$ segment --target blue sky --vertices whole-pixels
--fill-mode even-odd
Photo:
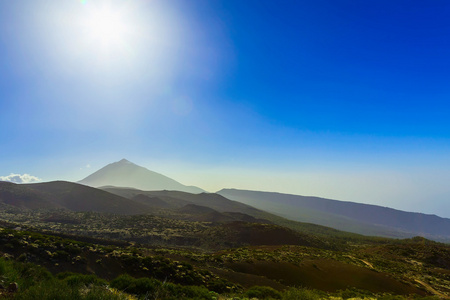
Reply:
[[[188,1],[81,1],[19,0],[0,2],[0,175],[29,174],[44,180],[79,180],[108,163],[125,158],[187,184],[196,185],[211,191],[232,187],[310,195],[374,204],[450,217],[450,157],[449,86],[450,74],[450,4],[446,1],[264,1],[260,0]]]

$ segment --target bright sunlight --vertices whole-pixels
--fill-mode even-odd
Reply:
[[[80,19],[80,27],[82,30],[82,34],[92,51],[101,51],[102,56],[103,54],[114,55],[119,54],[116,52],[130,51],[132,40],[138,29],[137,24],[133,23],[136,19],[120,6],[114,6],[109,2],[104,2],[100,4],[96,3],[88,3],[84,4],[85,10],[83,15]]]

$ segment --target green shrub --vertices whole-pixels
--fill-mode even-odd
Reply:
[[[353,287],[351,288],[349,288],[343,291],[338,291],[338,293],[343,299],[358,298],[366,298],[374,296],[372,295],[374,294],[370,292],[365,290],[361,290]]]
[[[313,300],[322,299],[322,298],[319,292],[312,290],[304,288],[289,288],[289,289],[283,292],[282,297],[283,300],[296,300],[300,299],[305,300]]]
[[[153,294],[160,288],[161,284],[158,280],[149,278],[142,278],[136,279],[130,276],[131,275],[124,274],[111,281],[110,286],[121,291],[129,293],[138,295],[142,295]]]
[[[20,279],[18,279],[19,286],[26,288],[33,285],[37,282],[45,281],[49,280],[53,277],[49,271],[43,267],[30,263],[15,263],[14,266],[19,272]]]
[[[59,259],[68,260],[70,257],[69,253],[65,251],[61,250],[57,250],[56,252],[55,250],[55,256]]]
[[[127,274],[122,274],[110,282],[110,286],[118,290],[123,291],[124,291],[134,282],[135,278]]]
[[[213,292],[210,292],[206,287],[202,286],[183,286],[183,292],[186,297],[194,299],[214,299],[217,294]]]
[[[12,282],[17,282],[20,288],[25,289],[33,285],[37,282],[49,280],[53,277],[45,268],[35,265],[31,263],[22,263],[13,261],[5,260],[4,258],[0,258],[0,275],[6,279],[5,284],[8,284]]]
[[[268,299],[281,299],[281,293],[270,287],[264,286],[253,286],[245,292],[245,296],[250,297],[248,298]]]
[[[152,294],[161,286],[161,282],[155,279],[147,278],[140,278],[135,280],[131,287],[131,289],[129,288],[128,292],[135,294],[141,295]]]
[[[103,287],[93,286],[83,297],[82,299],[85,300],[124,300],[128,299],[125,295],[112,292]]]
[[[198,286],[185,286],[177,284],[168,283],[161,286],[161,289],[157,292],[164,295],[166,298],[181,299],[198,299],[198,300],[202,299],[208,300],[213,299],[214,293],[209,291],[207,288]]]
[[[378,299],[383,300],[401,300],[405,299],[404,297],[397,295],[383,294],[382,296],[378,297]]]
[[[80,248],[76,246],[72,245],[66,245],[65,247],[65,251],[69,253],[70,254],[74,255],[78,255],[82,252]]]
[[[106,286],[107,282],[104,280],[99,278],[95,275],[90,275],[77,274],[66,277],[64,280],[69,286],[77,287],[93,285],[101,285]]]
[[[163,283],[155,279],[149,278],[140,278],[136,279],[127,274],[124,274],[111,281],[110,286],[120,291],[145,297],[151,299],[190,299],[207,300],[214,299],[215,293],[210,291],[205,287],[201,286],[184,286],[179,284],[167,283]]]
[[[55,275],[56,278],[61,279],[61,280],[66,278],[70,276],[77,275],[79,275],[79,273],[70,272],[68,271],[64,271],[66,272],[61,272]]]
[[[210,290],[220,294],[233,292],[235,287],[236,287],[234,284],[228,281],[221,278],[213,280],[212,280],[208,282],[207,287]]]
[[[82,299],[78,289],[68,286],[65,282],[58,280],[48,280],[50,281],[40,282],[39,284],[32,286],[24,291],[18,293],[13,299],[24,300],[34,299],[45,300],[75,300]]]

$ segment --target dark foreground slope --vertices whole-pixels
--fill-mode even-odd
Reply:
[[[435,240],[450,241],[450,219],[442,218],[437,216],[418,213],[407,212],[379,206],[333,200],[315,197],[310,197],[277,193],[227,189],[217,192],[226,197],[273,213],[293,220],[318,224],[360,234],[390,237],[411,237],[419,235]]]
[[[421,240],[414,240],[378,246],[370,245],[349,248],[346,253],[301,246],[258,246],[232,249],[210,253],[193,252],[185,249],[139,248],[132,246],[102,246],[73,240],[30,232],[24,232],[0,228],[0,238],[4,243],[0,244],[0,254],[20,261],[36,263],[46,267],[54,274],[69,271],[95,275],[110,280],[124,273],[137,277],[164,280],[166,285],[177,284],[202,286],[236,299],[242,299],[250,296],[244,291],[254,285],[266,285],[281,291],[300,286],[318,291],[310,291],[308,299],[386,298],[390,300],[394,297],[384,294],[405,295],[410,299],[433,295],[445,298],[450,294],[447,263],[450,252],[449,246]],[[130,293],[136,293],[136,282],[127,278],[123,286],[112,285]],[[438,253],[441,263],[435,264],[427,262],[430,252]],[[389,260],[379,253],[384,246],[388,252]],[[281,299],[303,299],[302,295],[292,296]],[[9,273],[2,277],[4,281],[10,282]],[[146,286],[142,293],[153,291],[150,286]],[[66,273],[57,278],[64,278],[71,275]],[[212,299],[218,295],[212,296],[198,299]],[[427,248],[417,247],[425,244]],[[143,278],[140,282],[149,282]],[[188,299],[188,295],[179,298]]]
[[[105,191],[74,183],[62,181],[56,181],[52,182],[31,184],[21,184],[21,185],[4,182],[0,182],[0,202],[6,204],[23,209],[33,210],[40,209],[64,209],[72,211],[89,211],[120,214],[139,214],[151,211],[149,207],[141,203],[106,192]]]

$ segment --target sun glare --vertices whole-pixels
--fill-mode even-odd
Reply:
[[[87,3],[83,6],[85,9],[82,17],[80,20],[80,29],[84,40],[92,51],[99,52],[103,57],[107,56],[123,54],[129,50],[133,41],[133,37],[136,33],[138,27],[135,20],[123,6],[113,6],[111,2],[104,2],[101,4]]]
[[[119,44],[125,40],[126,40],[127,34],[131,34],[130,33],[127,27],[127,20],[125,20],[119,11],[114,11],[109,7],[103,7],[90,12],[86,19],[86,28],[89,32],[88,33],[93,40],[98,42],[104,46],[111,46],[115,44]]]
[[[165,82],[174,75],[182,56],[186,53],[179,50],[183,48],[184,42],[189,36],[180,34],[183,30],[182,24],[183,20],[176,11],[172,11],[171,6],[163,1],[131,0],[78,0],[76,1],[61,1],[49,6],[47,10],[40,10],[37,20],[42,27],[34,29],[35,35],[41,35],[42,50],[53,62],[54,70],[62,71],[71,76],[81,76],[92,85],[101,86],[101,84],[122,83],[123,87],[133,79],[151,78],[151,82],[158,82],[157,86],[166,86]]]

